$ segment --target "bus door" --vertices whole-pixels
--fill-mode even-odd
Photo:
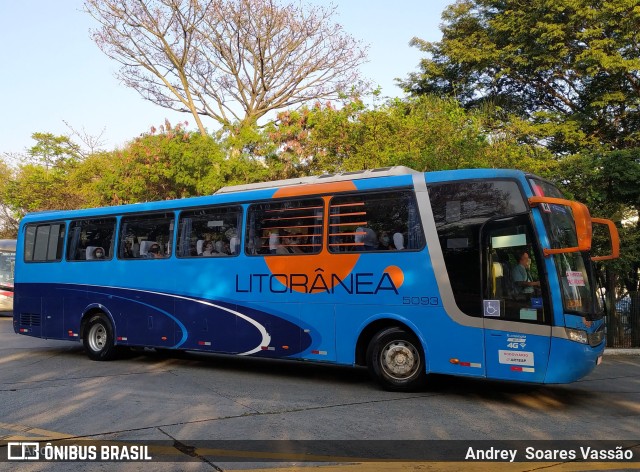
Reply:
[[[551,313],[542,257],[534,238],[529,215],[520,215],[512,217],[491,220],[483,226],[481,237],[483,248],[483,315],[485,338],[485,363],[488,378],[533,382],[544,382],[550,350],[551,326]]]

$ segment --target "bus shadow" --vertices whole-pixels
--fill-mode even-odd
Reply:
[[[126,362],[148,366],[169,362],[172,368],[181,366],[199,369],[258,377],[278,377],[284,380],[321,382],[334,385],[355,386],[369,390],[381,390],[375,381],[370,377],[366,368],[281,359],[247,357],[191,351],[158,350],[150,348],[138,349],[125,348],[120,350],[117,362]],[[427,377],[424,387],[414,392],[402,393],[394,392],[395,395],[423,396],[427,397],[442,396],[467,400],[472,399],[485,403],[518,406],[538,410],[542,409],[547,410],[573,408],[583,408],[590,403],[597,400],[598,393],[570,385],[539,385],[432,374]],[[77,358],[85,356],[82,346],[60,350],[59,355]]]
[[[214,369],[219,372],[225,372],[260,376],[281,377],[294,379],[309,379],[350,384],[370,384],[375,387],[365,368],[283,359],[251,357],[210,353],[193,351],[181,351],[145,349],[143,350],[125,351],[119,355],[120,359],[131,359],[137,362],[164,362],[168,360],[175,360],[181,365],[203,369]]]
[[[583,408],[598,398],[598,393],[570,385],[544,385],[459,377],[434,374],[430,376],[426,391],[454,397],[461,397],[465,399],[474,398],[482,402],[525,407],[537,410],[543,409],[548,410],[574,408]]]
[[[569,407],[580,408],[597,397],[597,393],[567,385],[540,385],[433,374],[428,376],[424,387],[414,392],[404,393],[408,395],[440,396],[474,398],[479,401],[507,405],[522,406],[535,409],[565,409]],[[173,359],[200,368],[256,375],[289,378],[293,380],[304,379],[326,382],[333,384],[355,385],[362,386],[369,390],[381,390],[376,382],[370,377],[366,368],[278,359],[244,357],[188,351],[157,351],[149,350],[143,354],[150,361]]]

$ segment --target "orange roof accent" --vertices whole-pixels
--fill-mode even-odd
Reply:
[[[353,181],[344,181],[340,182],[326,183],[289,186],[280,188],[274,193],[273,198],[293,197],[298,196],[311,195],[327,193],[351,191],[356,190],[356,187]]]

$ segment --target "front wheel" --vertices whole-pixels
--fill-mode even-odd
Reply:
[[[98,361],[106,361],[115,358],[116,351],[113,332],[113,328],[109,319],[104,314],[100,313],[91,316],[86,325],[83,338],[83,344],[89,358]]]
[[[377,333],[370,342],[367,352],[367,365],[370,373],[375,380],[380,383],[383,388],[394,391],[412,391],[424,386],[426,375],[423,351],[417,338],[412,334],[401,328],[394,327],[385,329]]]

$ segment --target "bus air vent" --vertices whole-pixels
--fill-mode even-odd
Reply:
[[[32,313],[20,313],[20,326],[41,326],[41,315]]]

